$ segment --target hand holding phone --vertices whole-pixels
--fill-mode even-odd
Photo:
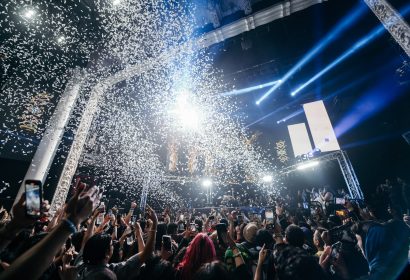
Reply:
[[[171,236],[167,235],[163,235],[162,238],[162,244],[163,248],[167,251],[172,251],[172,241]]]
[[[25,183],[25,196],[26,214],[27,216],[32,217],[39,218],[41,214],[42,196],[42,185],[41,181],[37,180],[26,180]]]
[[[225,223],[220,223],[216,225],[217,234],[219,243],[223,246],[228,245],[227,234],[227,227]]]

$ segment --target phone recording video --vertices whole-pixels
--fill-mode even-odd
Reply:
[[[238,224],[242,224],[244,221],[243,215],[238,215],[237,218]]]
[[[25,193],[26,215],[33,217],[40,217],[41,213],[42,191],[42,185],[41,181],[35,180],[26,180],[25,183]]]
[[[196,225],[195,223],[191,223],[190,226],[190,230],[194,232],[197,230]]]
[[[346,202],[345,198],[336,198],[335,203],[336,204],[340,205],[344,205]]]
[[[273,211],[271,210],[266,210],[265,213],[265,218],[267,223],[273,223],[274,218]]]

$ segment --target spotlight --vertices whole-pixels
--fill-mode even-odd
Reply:
[[[323,69],[291,93],[291,96],[295,96],[297,94],[302,90],[322,76],[353,54],[358,50],[365,46],[384,32],[385,30],[384,26],[380,25],[374,29],[364,37],[358,41],[344,53]],[[399,14],[406,15],[409,11],[410,6],[406,6],[403,10],[402,9]],[[395,19],[393,16],[389,19],[392,25],[395,21]]]
[[[59,36],[57,39],[57,43],[61,44],[65,42],[66,38],[63,36]]]
[[[311,161],[313,162],[308,162],[304,164],[299,165],[297,168],[299,170],[304,170],[309,168],[314,167],[320,164],[319,163],[318,161]]]
[[[227,96],[238,95],[261,89],[280,83],[280,80],[276,80],[274,81],[262,84],[255,86],[245,88],[236,90],[234,90],[220,94],[223,96]]]
[[[121,2],[121,0],[113,0],[112,4],[115,6],[120,4]]]
[[[30,20],[35,17],[36,13],[36,12],[33,8],[29,7],[30,8],[25,9],[22,14],[22,17],[28,20]]]
[[[207,188],[211,187],[213,183],[212,184],[212,180],[208,179],[203,179],[202,184],[203,187]]]
[[[262,181],[265,183],[271,183],[273,181],[273,177],[270,175],[266,175],[262,177]]]
[[[173,116],[181,128],[189,130],[198,130],[200,125],[201,114],[199,108],[190,102],[189,101],[190,93],[183,91],[177,96],[176,101],[175,107],[170,112]]]
[[[322,41],[308,52],[303,58],[282,77],[281,82],[276,84],[268,91],[258,100],[260,102],[267,98],[267,97],[277,89],[301,68],[306,64],[326,47],[330,43],[337,38],[340,33],[341,33],[353,24],[367,9],[363,3],[360,3],[359,6],[354,8],[332,31],[328,33],[326,37],[322,39]]]

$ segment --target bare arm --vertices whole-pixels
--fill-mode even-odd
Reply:
[[[36,245],[15,260],[8,270],[4,271],[0,276],[0,279],[25,279],[29,274],[31,279],[36,279],[40,277],[43,272],[47,269],[52,262],[54,257],[74,229],[70,226],[70,222],[75,226],[79,224],[89,216],[92,210],[98,201],[98,190],[95,188],[91,188],[87,190],[83,188],[79,188],[75,195],[70,201],[67,206],[66,213],[66,219],[61,222],[58,226]]]
[[[156,235],[157,226],[158,222],[157,217],[155,212],[151,207],[147,206],[148,212],[148,218],[152,220],[152,224],[148,231],[148,237],[147,242],[142,252],[138,253],[139,258],[141,262],[145,262],[152,254],[154,250]]]
[[[12,211],[14,215],[13,219],[0,230],[0,252],[5,249],[14,238],[26,227],[30,225],[34,224],[35,220],[26,216],[25,211],[25,195],[23,194],[17,204],[13,206],[13,210]]]
[[[92,217],[90,222],[87,226],[87,229],[84,235],[81,246],[81,250],[83,249],[87,241],[94,235],[95,229],[95,222],[99,214],[99,213],[97,210],[96,212]]]
[[[142,230],[139,223],[136,223],[135,226],[135,239],[137,240],[138,244],[138,251],[139,253],[142,252],[145,247],[145,243],[143,239],[142,232]]]
[[[267,249],[266,251],[265,246],[264,244],[259,253],[259,256],[257,266],[255,273],[254,280],[260,280],[262,276],[262,266],[266,258],[267,254]]]
[[[129,223],[133,214],[134,210],[137,206],[137,204],[133,201],[131,204],[130,210],[129,211],[127,215],[124,219],[124,222],[127,224],[125,225],[129,225]]]

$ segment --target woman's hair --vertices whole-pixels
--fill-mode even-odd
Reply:
[[[83,259],[86,264],[100,264],[105,258],[110,249],[111,243],[111,236],[107,234],[97,234],[93,236],[85,243],[83,254]]]
[[[203,233],[197,234],[188,247],[183,259],[177,268],[181,271],[181,279],[194,279],[192,278],[196,271],[200,268],[202,264],[206,263],[211,262],[215,259],[216,255],[215,248],[211,240],[207,235]]]
[[[206,263],[201,266],[201,267],[195,274],[193,279],[200,280],[228,280],[230,279],[228,270],[226,268],[221,262],[217,261],[212,261],[214,262]]]

